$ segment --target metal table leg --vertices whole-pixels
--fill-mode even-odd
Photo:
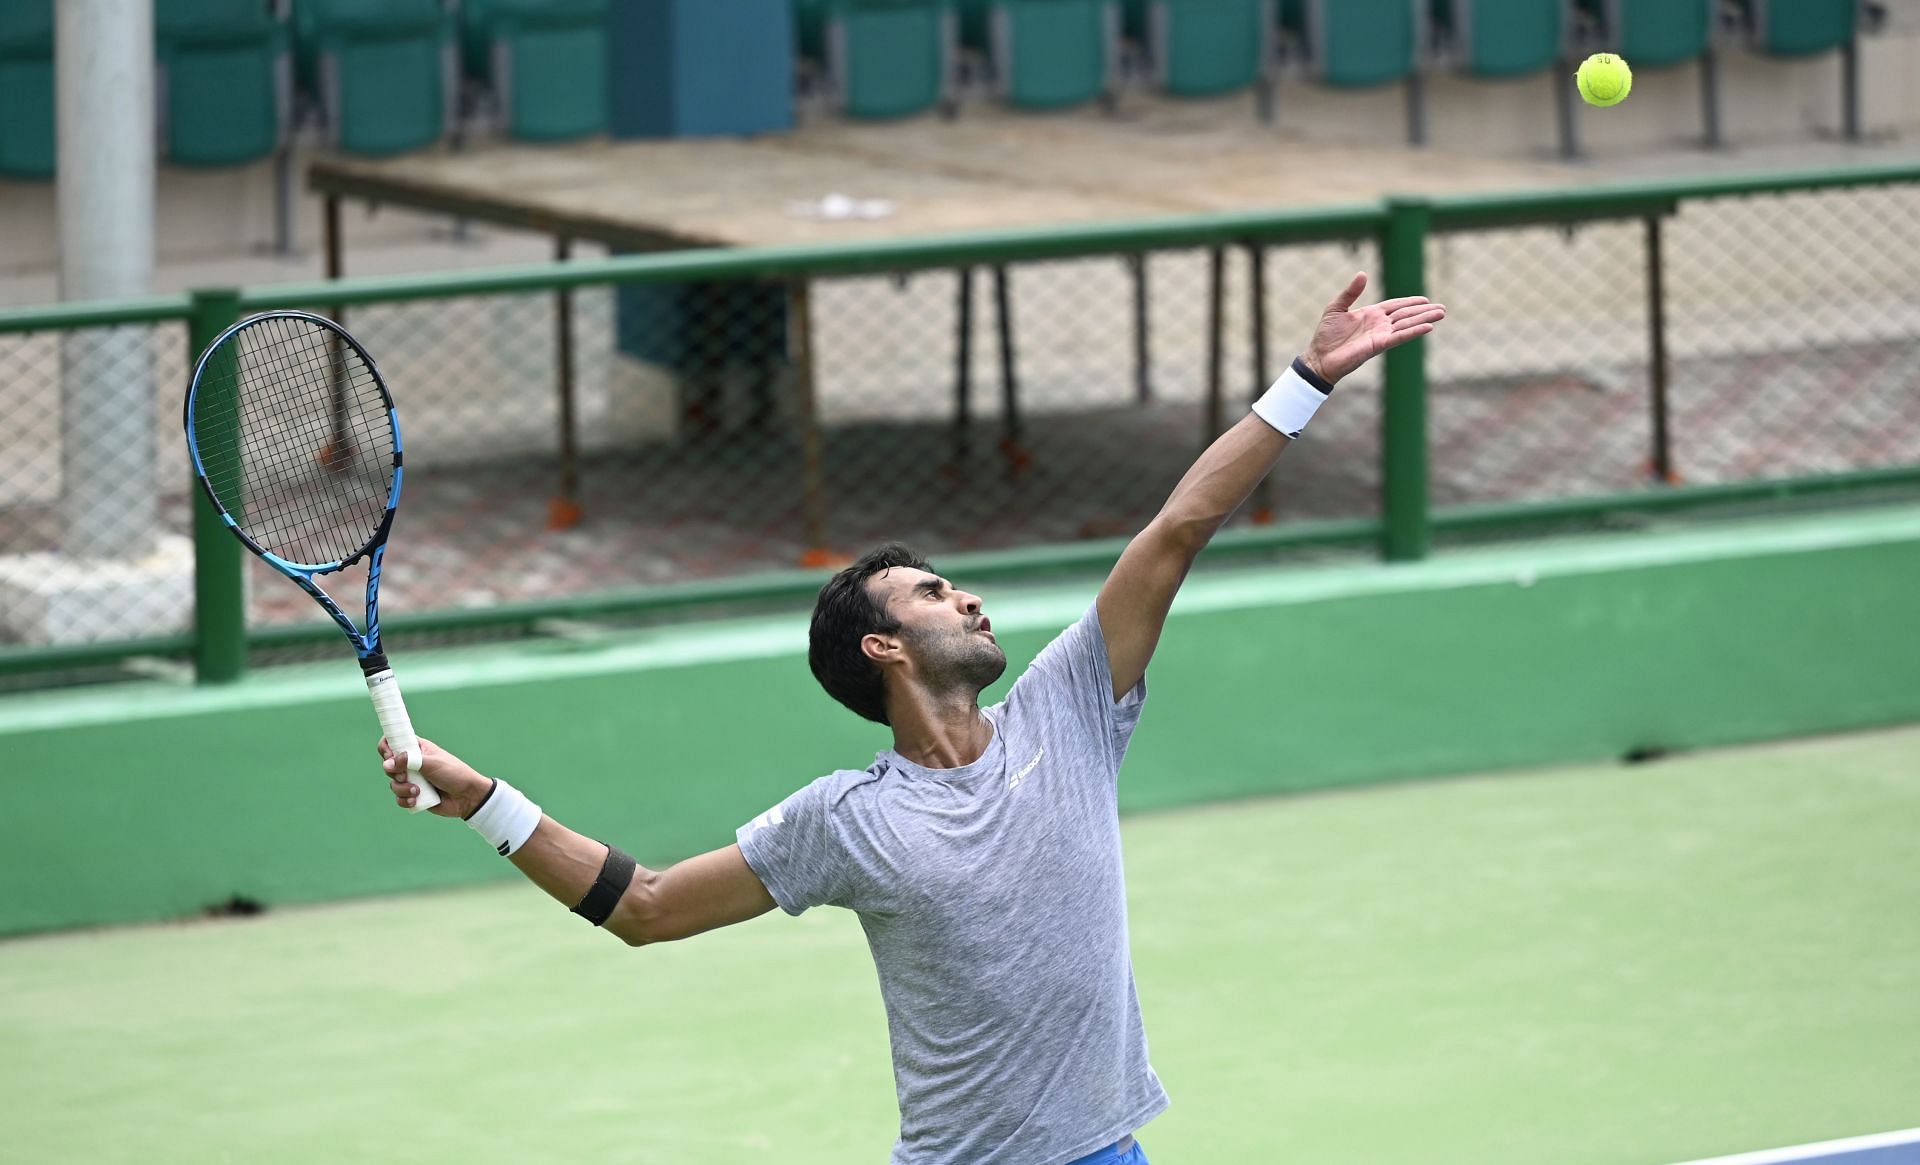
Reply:
[[[997,264],[993,269],[1000,352],[1003,419],[1003,434],[1000,444],[1010,476],[1018,476],[1030,465],[1031,456],[1022,443],[1022,427],[1018,404],[1018,391],[1015,354],[1011,320],[1010,292],[1007,268]]]
[[[572,529],[584,517],[580,499],[575,410],[575,374],[572,319],[573,293],[571,287],[562,287],[555,290],[556,387],[558,411],[558,445],[560,460],[559,493],[549,501],[548,529]],[[566,235],[555,238],[555,260],[563,263],[570,259],[571,241]]]
[[[957,274],[955,396],[955,407],[950,470],[959,472],[971,456],[971,372],[973,277],[972,267],[962,267]]]
[[[1149,335],[1148,254],[1142,253],[1128,258],[1133,285],[1134,333],[1136,391],[1137,403],[1145,405],[1152,400],[1150,346]]]
[[[330,396],[331,427],[328,442],[318,451],[317,460],[323,467],[336,472],[344,472],[352,462],[355,452],[351,445],[346,425],[347,393],[345,353],[341,341],[336,336],[330,340],[329,358],[331,387]],[[329,281],[337,281],[343,276],[343,245],[339,196],[329,193],[324,200],[323,223],[324,276]],[[345,305],[335,304],[328,308],[329,317],[344,328],[347,322]]]
[[[1258,399],[1269,383],[1269,374],[1266,323],[1266,302],[1264,274],[1265,247],[1256,242],[1248,245],[1251,343],[1253,383],[1250,399]],[[1274,522],[1270,473],[1257,483],[1253,496],[1250,517],[1255,524],[1264,525]]]
[[[1219,245],[1209,248],[1209,285],[1207,339],[1207,381],[1204,423],[1201,446],[1204,450],[1222,431],[1222,377],[1223,339],[1224,251]]]
[[[803,535],[806,545],[799,562],[803,567],[838,566],[846,560],[828,549],[822,442],[816,400],[809,282],[799,278],[788,285],[789,332],[792,351],[802,450]]]

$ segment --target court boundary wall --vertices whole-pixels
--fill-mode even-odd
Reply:
[[[1121,779],[1127,811],[1398,779],[1683,750],[1920,720],[1920,653],[1912,650],[1912,579],[1920,576],[1920,505],[1450,550],[1420,562],[1202,568],[1180,597],[1150,674],[1150,703]],[[506,864],[455,822],[418,819],[392,808],[371,751],[376,731],[354,669],[316,664],[258,671],[231,685],[144,683],[28,694],[0,702],[0,748],[11,811],[8,845],[0,855],[0,934],[186,917],[237,897],[274,906],[517,878]],[[822,695],[804,666],[805,610],[692,623],[576,641],[539,640],[410,656],[409,697],[417,724],[488,771],[516,780],[560,820],[659,864],[731,842],[734,828],[822,772],[866,764],[887,738]],[[1092,600],[1099,579],[983,588],[1013,666],[1007,679]],[[1621,779],[1659,780],[1658,764],[1623,769]]]

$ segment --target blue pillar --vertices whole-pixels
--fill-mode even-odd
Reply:
[[[792,0],[646,0],[642,3],[612,3],[608,9],[612,135],[617,138],[717,136],[742,136],[791,130],[793,123],[795,37]],[[622,356],[671,375],[678,432],[687,437],[764,421],[786,362],[785,289],[741,282],[624,286],[617,293],[617,337]]]
[[[613,137],[666,137],[757,134],[790,130],[794,123],[793,107],[795,40],[792,0],[645,0],[641,2],[609,4],[607,17],[611,71],[611,126]]]

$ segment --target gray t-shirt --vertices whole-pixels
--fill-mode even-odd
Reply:
[[[870,943],[886,1012],[902,1123],[892,1165],[1061,1165],[1114,1142],[1165,1110],[1168,1099],[1150,1064],[1130,962],[1117,802],[1117,775],[1145,698],[1145,680],[1116,702],[1097,611],[1092,609],[1045,648],[999,704],[985,710],[996,731],[983,756],[963,768],[925,769],[888,750],[866,772],[841,771],[819,779],[737,831],[745,858],[783,910],[796,915],[816,904],[855,910]]]

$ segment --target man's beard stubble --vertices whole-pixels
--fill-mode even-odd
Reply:
[[[994,641],[972,630],[948,633],[909,633],[908,637],[914,648],[921,677],[928,686],[936,690],[969,689],[974,696],[1003,676],[1007,664],[1006,655]]]

